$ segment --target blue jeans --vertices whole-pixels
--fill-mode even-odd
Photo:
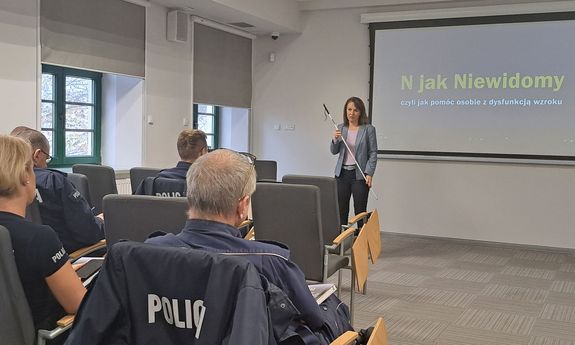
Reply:
[[[364,179],[356,179],[356,170],[348,170],[342,169],[339,176],[336,177],[338,192],[338,198],[340,218],[340,224],[347,224],[349,213],[349,205],[351,196],[353,195],[354,205],[354,211],[356,215],[367,210],[367,206],[369,191],[369,189]],[[363,224],[359,224],[360,228]]]

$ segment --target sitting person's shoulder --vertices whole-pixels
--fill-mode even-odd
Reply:
[[[65,179],[67,178],[67,174],[59,170],[48,168],[36,168],[34,169],[36,176],[43,176],[55,178],[60,179]]]
[[[249,242],[260,251],[263,253],[267,253],[282,259],[289,260],[290,258],[290,252],[288,247],[283,243],[271,240],[250,240]]]

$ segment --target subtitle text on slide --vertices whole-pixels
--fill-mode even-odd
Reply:
[[[559,106],[563,105],[563,99],[553,98],[490,98],[486,99],[470,98],[457,99],[447,98],[418,98],[416,99],[406,99],[400,100],[400,106],[410,108],[448,107],[511,107],[551,106]]]

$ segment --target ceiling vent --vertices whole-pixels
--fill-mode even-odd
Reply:
[[[248,23],[242,22],[236,22],[234,23],[227,23],[230,25],[235,26],[241,28],[254,28],[255,26]]]

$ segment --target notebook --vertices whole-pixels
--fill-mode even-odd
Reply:
[[[312,295],[316,300],[317,303],[320,304],[324,301],[337,290],[336,286],[335,285],[330,283],[325,283],[327,284],[312,284],[308,285],[308,289],[309,288]]]

